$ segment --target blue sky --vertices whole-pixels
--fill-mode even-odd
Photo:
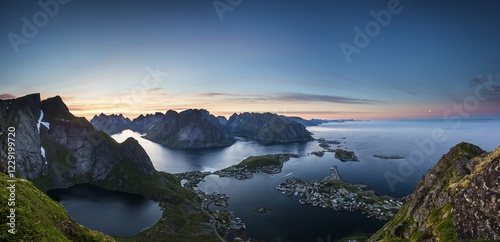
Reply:
[[[266,111],[305,117],[375,119],[412,118],[441,118],[446,111],[474,97],[479,103],[468,110],[474,117],[500,117],[499,69],[500,65],[500,3],[493,1],[379,1],[239,1],[234,0],[198,1],[69,1],[43,0],[53,11],[55,2],[58,8],[51,17],[37,1],[2,1],[0,11],[0,98],[16,97],[40,91],[43,98],[60,95],[76,115],[89,117],[99,113],[122,113],[133,118],[141,113],[164,112],[169,109],[205,108],[217,115],[229,115],[234,112],[252,111],[261,112]],[[377,23],[379,30],[359,52],[349,56],[349,63],[340,46],[343,42],[355,47],[356,26],[365,32],[369,23]],[[39,22],[38,32],[24,43],[12,44],[12,34],[23,37],[23,16],[31,23]],[[386,12],[395,5],[400,12],[392,14],[386,26],[381,26],[370,12]],[[480,92],[488,92],[487,98],[479,100],[474,92],[478,85],[487,84]],[[219,15],[214,3],[232,10]],[[477,76],[484,76],[487,81],[473,82]],[[153,72],[163,73],[155,79]],[[48,21],[43,23],[44,13]]]

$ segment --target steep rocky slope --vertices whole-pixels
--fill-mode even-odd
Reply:
[[[5,152],[7,151],[7,135],[9,127],[15,128],[16,152],[23,155],[16,156],[18,165],[15,170],[21,178],[34,179],[47,170],[44,157],[41,154],[41,144],[39,132],[39,119],[42,114],[41,109],[40,97],[37,93],[20,98],[8,100],[0,100],[0,157],[6,160],[7,156]]]
[[[234,135],[247,137],[258,141],[265,144],[308,141],[313,140],[311,135],[302,124],[292,121],[285,117],[270,113],[244,113],[240,114],[233,114],[229,119],[225,126],[230,133]]]
[[[404,206],[384,227],[371,237],[369,241],[390,240],[398,239],[416,241],[446,241],[469,240],[500,240],[500,147],[491,153],[487,153],[475,145],[464,143],[460,143],[454,147],[445,155],[439,161],[422,179]]]
[[[150,140],[172,148],[203,148],[222,147],[230,145],[234,143],[234,140],[230,138],[220,124],[218,118],[209,114],[207,110],[190,109],[179,113],[178,112],[170,110],[163,116],[162,120],[155,124],[147,133],[145,138]]]

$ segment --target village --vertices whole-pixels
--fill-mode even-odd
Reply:
[[[287,179],[284,183],[279,184],[276,189],[289,196],[295,195],[300,197],[299,203],[304,205],[309,204],[325,208],[329,208],[336,210],[344,209],[349,211],[360,210],[369,217],[372,217],[381,220],[386,220],[392,217],[400,209],[403,204],[401,201],[387,196],[377,196],[374,191],[369,190],[365,190],[366,185],[357,185],[344,183],[340,179],[337,168],[333,165],[330,176],[320,181],[313,181],[305,182],[300,179],[295,177]]]

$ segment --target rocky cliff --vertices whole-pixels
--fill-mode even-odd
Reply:
[[[15,137],[10,136],[15,139],[16,160],[17,160],[16,172],[18,176],[28,179],[33,179],[47,171],[47,166],[41,152],[40,127],[41,129],[40,119],[43,114],[41,110],[40,94],[33,94],[21,98],[8,100],[0,100],[0,157],[7,161],[7,136],[9,126],[15,129]]]
[[[134,129],[132,121],[128,118],[125,118],[122,114],[116,115],[114,114],[110,115],[106,115],[102,113],[99,116],[95,115],[90,121],[91,124],[96,128],[110,135],[121,132],[122,131],[128,129]]]
[[[229,119],[225,126],[230,133],[234,135],[247,137],[258,141],[265,144],[308,141],[313,140],[311,135],[302,124],[292,121],[285,117],[270,113],[244,113],[240,114],[233,114]]]
[[[500,147],[489,154],[473,144],[461,143],[454,147],[440,159],[438,163],[424,176],[404,206],[384,227],[371,237],[369,241],[390,240],[399,239],[415,241],[446,241],[469,240],[500,240]]]
[[[220,124],[218,118],[209,114],[207,110],[190,109],[179,113],[178,112],[170,110],[163,116],[162,120],[155,124],[147,133],[145,138],[150,140],[172,148],[207,148],[228,146],[234,143],[234,140],[228,136]]]

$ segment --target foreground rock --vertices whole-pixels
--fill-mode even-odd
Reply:
[[[447,241],[470,240],[500,240],[500,152],[500,147],[491,153],[487,153],[475,145],[465,143],[461,143],[451,149],[439,161],[422,179],[404,206],[384,227],[371,237],[369,241],[390,240],[400,238],[413,241]]]

